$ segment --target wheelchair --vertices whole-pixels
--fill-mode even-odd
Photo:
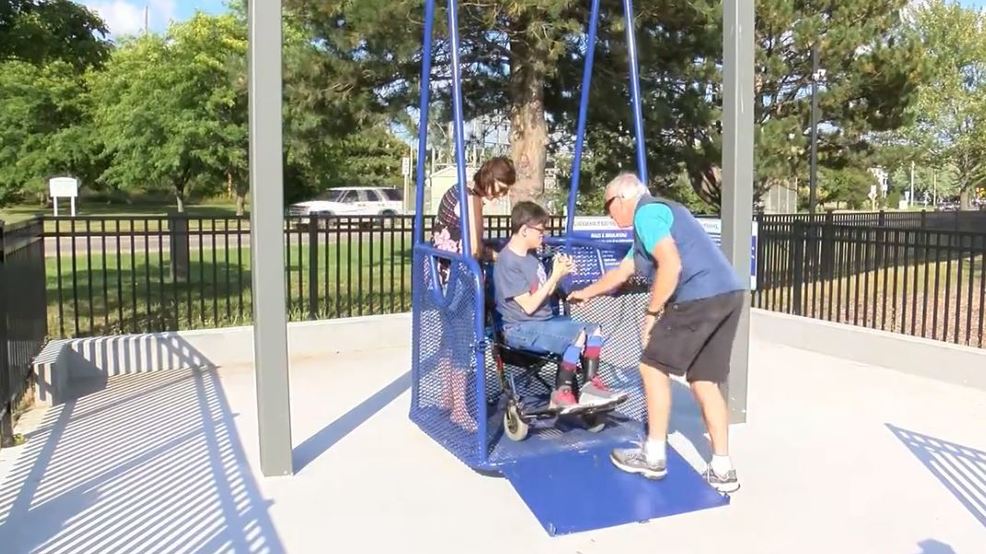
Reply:
[[[487,339],[501,389],[501,402],[506,404],[503,408],[503,432],[511,441],[524,441],[533,426],[556,426],[561,419],[569,420],[592,433],[598,433],[606,427],[608,415],[628,399],[624,398],[603,405],[580,407],[562,414],[560,408],[551,408],[548,399],[536,397],[523,398],[520,392],[521,384],[537,382],[549,393],[555,388],[542,374],[545,367],[553,366],[560,372],[562,356],[550,353],[546,354],[509,346],[504,338],[502,321],[495,307],[495,296],[493,292],[492,263],[484,266],[485,280],[485,318]],[[578,397],[580,382],[586,373],[580,367],[573,384],[573,393]],[[565,307],[565,300],[557,295],[553,300],[557,303],[554,309]],[[509,371],[510,367],[520,369],[519,375]]]

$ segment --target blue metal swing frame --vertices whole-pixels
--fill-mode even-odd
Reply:
[[[519,455],[516,451],[492,455],[503,430],[496,430],[495,397],[489,396],[496,384],[487,373],[489,350],[485,315],[486,305],[482,266],[469,253],[474,240],[467,224],[462,227],[463,253],[452,253],[434,248],[425,239],[423,218],[428,125],[430,102],[435,0],[425,0],[415,210],[412,321],[413,331],[412,398],[410,416],[424,431],[471,467],[481,470],[494,470]],[[548,248],[565,250],[577,255],[613,249],[614,245],[573,237],[576,207],[599,16],[600,0],[591,0],[577,132],[568,202],[566,232],[563,237],[547,237]],[[468,218],[467,184],[459,47],[458,0],[447,0],[449,39],[451,43],[453,122],[459,200],[463,220]],[[632,113],[635,129],[637,173],[642,182],[647,182],[646,154],[632,0],[623,0],[628,49]],[[472,368],[465,377],[465,392],[469,415],[474,419],[475,429],[458,429],[442,410],[449,410],[436,398],[457,394],[448,376],[464,365]],[[449,262],[448,285],[442,288],[437,281],[437,258]],[[568,284],[590,282],[603,271],[598,266],[595,274],[579,276]],[[635,420],[642,419],[642,399],[638,398]],[[639,429],[632,425],[622,430],[627,432]],[[568,446],[578,446],[578,437]],[[628,328],[639,329],[634,322]]]

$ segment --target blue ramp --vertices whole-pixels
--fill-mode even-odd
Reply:
[[[669,447],[668,474],[663,480],[654,481],[620,471],[609,460],[610,447],[598,447],[589,450],[561,452],[522,459],[498,468],[511,483],[549,535],[560,535],[604,528],[635,522],[642,522],[672,515],[727,505],[730,499],[712,488],[679,454]]]

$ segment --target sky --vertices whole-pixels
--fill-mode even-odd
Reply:
[[[180,21],[190,18],[197,10],[209,13],[220,13],[226,10],[225,0],[75,0],[93,9],[108,23],[112,37],[141,32],[144,25],[144,7],[148,7],[148,26],[152,32],[160,32],[166,30],[169,20]],[[962,4],[972,7],[986,8],[986,0],[959,0]],[[916,3],[922,0],[911,0]]]
[[[142,32],[144,25],[144,10],[146,5],[148,12],[148,27],[153,32],[161,32],[167,29],[169,21],[180,21],[188,19],[198,11],[210,13],[220,13],[226,11],[226,0],[75,0],[89,7],[98,13],[108,25],[111,36],[115,37]]]

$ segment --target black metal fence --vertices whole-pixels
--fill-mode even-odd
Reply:
[[[0,411],[0,445],[9,446],[13,440],[13,413],[28,384],[32,361],[45,342],[47,333],[44,248],[42,222],[37,219],[16,225],[6,225],[0,220]]]
[[[923,210],[895,212],[887,211],[865,212],[828,212],[812,214],[772,214],[759,216],[764,223],[825,223],[835,225],[844,225],[901,228],[918,228],[947,231],[986,232],[986,211],[929,211]]]
[[[984,313],[986,309],[986,232],[942,231],[934,229],[824,223],[807,219],[781,222],[761,221],[759,228],[758,263],[758,289],[754,295],[754,306],[767,309],[979,347],[984,346]]]
[[[986,233],[986,212],[875,212],[759,216],[758,288],[753,301],[759,307],[904,332],[972,344],[982,341],[979,327],[982,311],[975,286],[982,286],[982,235]],[[252,314],[249,219],[231,217],[143,216],[139,217],[45,218],[47,281],[49,308],[48,324],[54,337],[73,337],[126,332],[146,332],[248,324]],[[290,320],[323,319],[408,311],[411,299],[411,257],[413,217],[323,217],[287,216],[284,229],[286,288]],[[509,235],[509,216],[487,216],[487,238]],[[565,219],[555,216],[550,227],[561,231]],[[425,231],[432,227],[434,216],[425,216]],[[910,303],[906,309],[895,304],[896,298]]]
[[[136,217],[107,217],[45,218],[49,301],[49,326],[56,337],[77,337],[116,333],[162,331],[249,324],[252,312],[249,219],[237,217],[140,216]],[[284,229],[286,292],[290,320],[311,320],[409,311],[414,216],[384,217],[286,216]],[[488,237],[503,237],[509,234],[509,216],[490,216],[484,219]],[[555,217],[550,224],[560,230],[564,219]],[[434,217],[425,217],[425,230],[432,228]]]

